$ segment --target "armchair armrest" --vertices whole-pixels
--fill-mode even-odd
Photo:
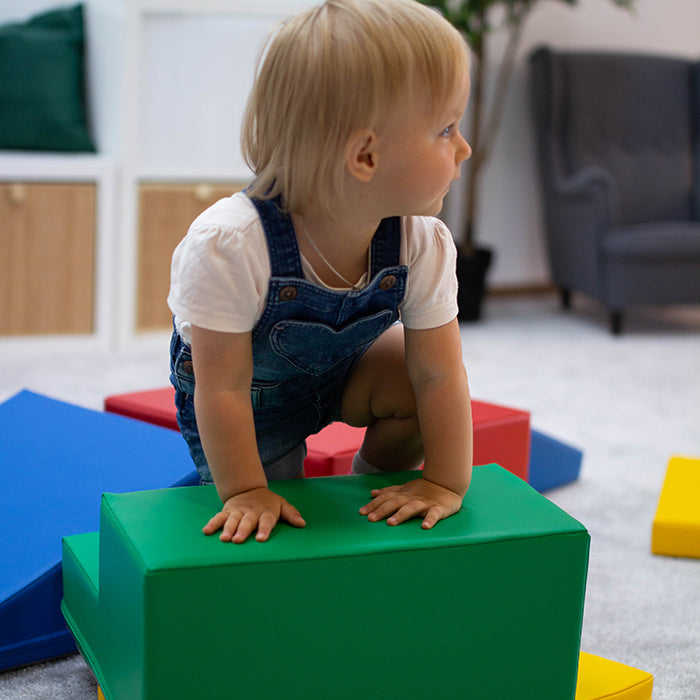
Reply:
[[[606,223],[611,223],[611,212],[616,189],[616,185],[611,175],[604,169],[598,166],[586,166],[566,176],[560,176],[554,182],[558,194],[564,198],[588,198],[593,206],[607,214],[608,218]]]
[[[546,179],[545,216],[549,255],[554,282],[564,288],[574,288],[596,294],[598,289],[598,267],[599,245],[602,236],[616,220],[616,185],[611,176],[603,168],[588,166],[566,176],[552,174]]]

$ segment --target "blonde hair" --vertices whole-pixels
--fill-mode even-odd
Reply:
[[[248,191],[251,196],[271,198],[281,194],[284,209],[302,214],[306,203],[314,196],[327,209],[332,194],[342,196],[343,152],[350,135],[358,128],[377,128],[410,92],[413,84],[427,90],[434,106],[438,108],[453,94],[458,82],[469,68],[468,48],[460,33],[435,11],[412,0],[327,0],[322,4],[289,20],[270,38],[264,60],[259,61],[255,83],[247,104],[242,127],[242,153],[255,177]]]

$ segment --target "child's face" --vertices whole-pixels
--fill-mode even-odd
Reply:
[[[379,139],[377,179],[375,183],[384,188],[383,195],[392,215],[437,215],[442,208],[443,200],[451,185],[459,176],[461,162],[471,156],[471,148],[459,131],[460,122],[466,107],[470,88],[469,77],[466,73],[451,97],[437,110],[433,109],[429,97],[414,91],[419,97],[411,102],[408,108],[391,118]]]

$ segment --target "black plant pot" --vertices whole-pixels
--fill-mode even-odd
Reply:
[[[481,317],[482,304],[484,296],[486,276],[494,255],[490,249],[478,248],[469,253],[458,252],[457,261],[458,297],[458,318],[460,322],[467,322],[478,321]]]

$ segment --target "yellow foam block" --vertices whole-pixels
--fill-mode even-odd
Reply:
[[[650,673],[610,660],[583,652],[580,652],[578,676],[575,700],[652,700],[653,677]]]
[[[700,558],[700,458],[673,456],[669,462],[652,528],[651,551],[656,554]]]
[[[100,687],[98,685],[98,691],[97,696],[98,700],[105,700],[105,697]]]

